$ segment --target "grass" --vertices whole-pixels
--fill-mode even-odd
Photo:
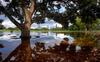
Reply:
[[[49,29],[51,30],[47,29],[32,29],[29,31],[34,32],[48,32],[48,31],[60,33],[67,32],[100,32],[100,30],[94,30],[90,31],[80,30],[73,30],[61,29]],[[20,32],[20,30],[18,29],[4,29],[0,30],[0,31],[5,32],[9,32],[13,31],[16,32]]]
[[[13,31],[16,32],[20,32],[20,30],[16,29],[10,30],[12,29],[3,29],[1,30],[0,31],[3,32],[9,32]]]

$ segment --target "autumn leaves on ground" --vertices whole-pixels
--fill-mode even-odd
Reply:
[[[68,39],[67,38],[63,38],[65,39],[58,45],[54,44],[56,45],[53,47],[48,47],[46,50],[45,45],[46,44],[38,42],[36,43],[35,44],[34,48],[31,49],[30,46],[30,44],[26,42],[19,45],[5,60],[2,61],[5,62],[100,62],[100,49],[92,46],[86,45],[85,47],[84,45],[79,47],[81,47],[81,49],[76,50],[76,46],[78,45],[73,44],[69,44],[67,43]],[[0,48],[3,48],[3,46],[2,44]],[[1,57],[2,53],[0,53],[0,55]]]

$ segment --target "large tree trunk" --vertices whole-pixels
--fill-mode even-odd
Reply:
[[[23,12],[24,12],[24,19],[25,20],[24,23],[23,22],[22,29],[21,29],[21,42],[22,42],[22,47],[21,48],[22,48],[22,53],[21,53],[22,55],[21,56],[23,59],[19,59],[22,60],[22,62],[32,62],[32,50],[30,46],[30,38],[32,37],[30,36],[30,28],[32,23],[31,18],[32,19],[32,13],[34,12],[34,7],[33,6],[35,5],[33,4],[32,8],[30,8],[30,12],[28,8],[23,8]],[[24,61],[23,60],[24,59]],[[33,11],[32,10],[33,10]],[[32,11],[32,12],[31,12]]]
[[[26,42],[28,41],[25,41],[26,39],[29,40],[28,42],[29,42],[30,44],[30,39],[31,38],[30,34],[30,30],[25,29],[21,31],[21,39],[22,43],[25,42]]]
[[[22,55],[21,55],[23,59],[19,59],[21,60],[25,59],[24,60],[23,62],[32,62],[32,50],[30,46],[30,37],[31,39],[30,32],[30,27],[31,25],[30,20],[32,19],[29,18],[25,19],[29,22],[25,22],[24,26],[23,24],[23,29],[21,31],[21,36],[22,48],[21,46],[22,50],[22,54],[21,52]]]
[[[3,62],[33,62],[32,57],[32,49],[31,49],[29,41],[31,40],[28,39],[23,39],[22,41],[24,42],[22,43],[9,55]],[[14,58],[15,57],[15,59],[11,59]]]
[[[30,46],[30,38],[28,37],[26,38],[21,38],[22,42],[20,49],[19,56],[17,60],[19,61],[17,62],[32,62],[33,61],[32,58],[32,50]]]
[[[9,56],[8,56],[7,60],[3,61],[6,62],[32,62],[32,51],[30,45],[30,28],[32,23],[31,19],[32,21],[32,16],[35,11],[35,0],[30,0],[31,3],[28,8],[27,5],[21,5],[23,17],[23,21],[24,19],[23,23],[20,23],[15,20],[13,16],[12,18],[12,15],[2,6],[0,6],[0,9],[2,9],[2,12],[6,15],[7,15],[10,20],[21,30],[21,43],[22,41],[21,45],[17,48],[18,49],[14,51],[17,53],[12,54]],[[21,0],[20,3],[20,4],[24,4],[27,3],[23,0]],[[16,60],[10,61],[10,57],[11,59],[14,55],[15,59]]]

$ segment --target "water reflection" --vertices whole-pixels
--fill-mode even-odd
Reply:
[[[48,55],[46,57],[50,54],[51,57],[54,56],[52,59],[52,61],[54,57],[55,59],[58,55],[59,58],[59,54],[58,53],[56,57],[54,53],[52,56],[51,52],[55,53],[56,52],[60,53],[61,54],[62,54],[62,50],[60,51],[59,49],[65,49],[66,52],[65,56],[66,55],[69,55],[69,53],[72,54],[70,53],[74,54],[74,52],[76,56],[78,55],[76,53],[80,53],[78,54],[79,55],[78,59],[79,58],[81,57],[80,54],[86,55],[87,54],[91,54],[91,55],[95,53],[93,52],[94,53],[90,53],[93,49],[93,51],[97,49],[93,48],[99,45],[96,45],[100,43],[98,43],[100,40],[100,35],[97,35],[98,33],[91,32],[93,33],[88,32],[84,33],[85,32],[74,32],[58,33],[50,32],[46,33],[36,32],[31,32],[31,37],[32,35],[31,42],[31,47],[34,51],[35,49],[35,52],[37,56],[36,56],[37,60],[39,57],[37,57],[38,56],[42,57],[41,56],[42,54],[43,53],[39,52],[41,54],[39,55],[37,51],[40,47],[40,50],[43,50],[44,53],[43,54],[44,54]],[[10,56],[8,56],[12,51],[14,52],[15,50],[15,52],[19,49],[20,49],[21,45],[22,45],[20,41],[20,33],[18,32],[8,33],[10,32],[4,32],[2,36],[0,36],[0,44],[4,45],[4,48],[0,48],[0,53],[1,51],[3,60],[8,57]],[[67,38],[69,39],[68,44],[67,46],[66,44],[66,49],[65,47],[61,47],[60,44],[63,39],[63,38]],[[70,61],[71,61],[71,58],[69,58],[70,56],[66,58]],[[37,44],[36,44],[37,42],[41,42]],[[88,56],[84,56],[84,57],[82,56],[83,58],[85,57],[86,57]],[[34,47],[37,48],[37,50],[35,48],[34,50]],[[49,50],[49,54],[47,53]],[[84,53],[82,52],[86,52],[86,54]],[[35,54],[31,54],[34,56]],[[14,59],[14,57],[11,58]],[[13,53],[16,54],[17,54],[17,53]],[[58,59],[61,60],[63,59]],[[20,46],[18,46],[19,44]],[[17,46],[17,50],[16,48]],[[60,58],[62,58],[61,56]],[[85,60],[87,58],[84,59]],[[36,60],[35,58],[34,60]]]
[[[0,36],[3,36],[3,32],[0,32]]]

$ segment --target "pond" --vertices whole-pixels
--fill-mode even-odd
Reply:
[[[36,42],[41,42],[45,43],[45,48],[48,49],[48,47],[52,47],[56,44],[57,45],[59,45],[63,39],[64,38],[68,38],[69,40],[68,42],[70,46],[72,44],[78,45],[76,47],[76,50],[78,50],[82,48],[80,47],[85,45],[88,46],[98,47],[99,49],[100,45],[100,35],[99,37],[100,32],[60,32],[62,33],[58,32],[60,33],[55,32],[57,33],[53,32],[49,31],[50,32],[31,32],[31,48],[34,48]],[[21,44],[20,36],[20,32],[0,32],[0,55],[2,58],[4,60],[16,47]],[[4,47],[1,47],[2,46]]]

